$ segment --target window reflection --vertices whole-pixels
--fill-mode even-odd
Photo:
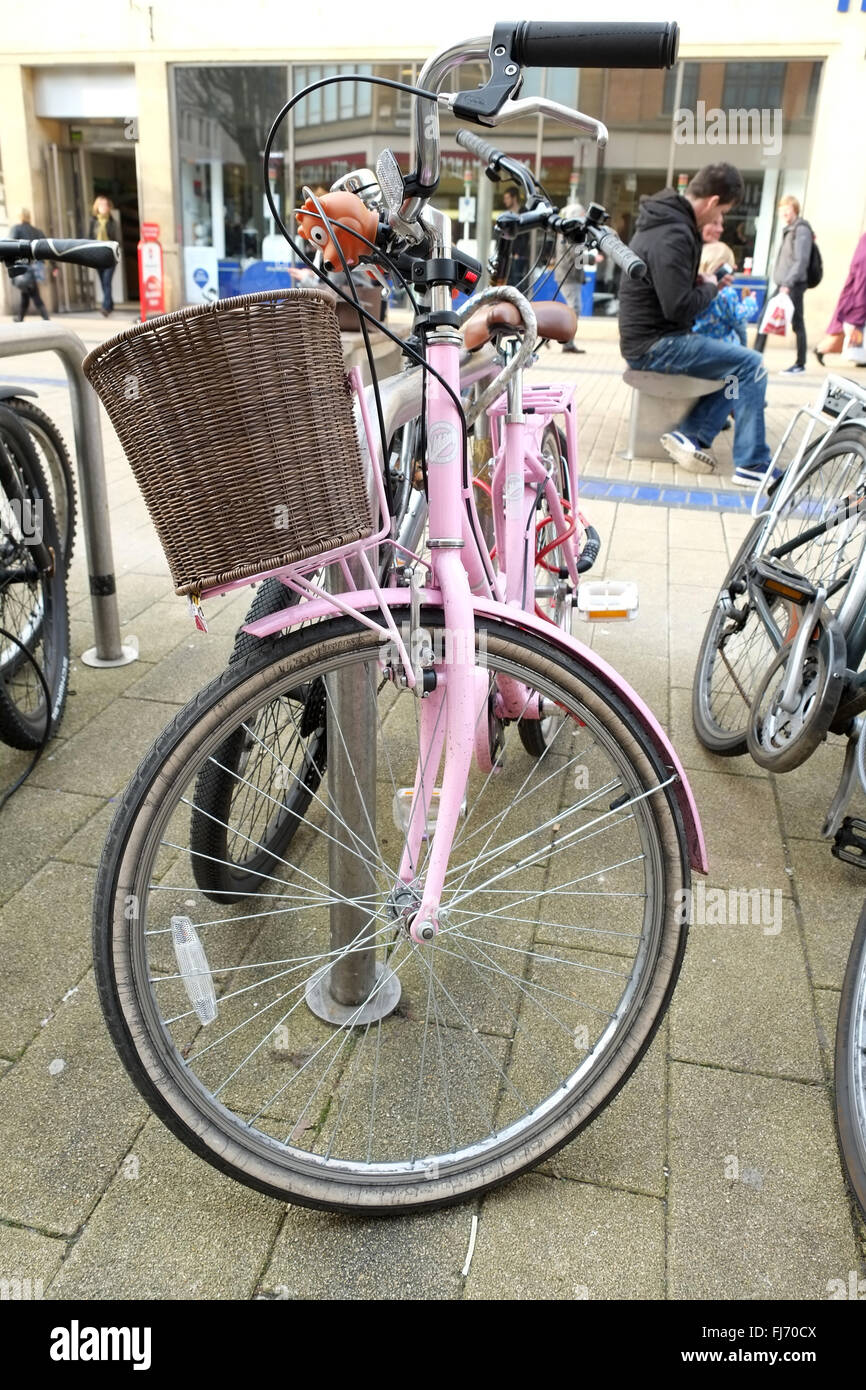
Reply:
[[[551,120],[530,117],[496,129],[495,140],[510,155],[529,164],[559,207],[573,200],[601,202],[609,209],[612,224],[627,241],[633,231],[641,196],[662,188],[673,148],[675,185],[682,185],[703,163],[727,158],[742,168],[747,198],[724,231],[740,262],[768,242],[773,228],[759,228],[777,200],[768,194],[768,178],[796,193],[809,163],[812,124],[821,75],[820,61],[785,62],[690,60],[683,68],[680,109],[782,108],[785,144],[777,156],[754,143],[712,144],[708,140],[671,144],[677,71],[527,69],[522,95],[539,94],[597,117],[610,128],[610,142],[602,152]],[[338,63],[177,65],[174,72],[185,299],[190,302],[293,283],[292,254],[272,220],[263,191],[261,157],[267,130],[288,95],[326,78],[381,76],[409,83],[417,80],[419,64],[405,63]],[[354,168],[373,167],[381,149],[390,146],[404,172],[410,169],[411,94],[361,81],[326,84],[302,99],[277,136],[268,173],[272,195],[285,220],[302,200],[304,186],[320,192]],[[504,184],[494,185],[490,228],[460,221],[461,198],[476,197],[483,174],[477,162],[455,143],[459,123],[442,111],[442,176],[436,204],[452,218],[454,238],[468,237],[485,255],[496,214],[503,209]],[[486,80],[486,64],[469,64],[448,76],[447,85],[470,88]],[[606,266],[599,273],[600,292],[612,270]]]

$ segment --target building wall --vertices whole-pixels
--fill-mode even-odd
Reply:
[[[0,149],[9,215],[15,217],[20,204],[30,205],[37,219],[45,215],[40,146],[51,135],[33,114],[31,68],[61,63],[134,62],[138,89],[138,161],[142,218],[161,224],[170,304],[177,304],[181,284],[173,180],[175,153],[170,125],[169,64],[178,62],[423,60],[429,53],[456,40],[462,27],[447,10],[431,13],[428,7],[396,6],[386,26],[371,22],[369,11],[345,0],[314,1],[302,7],[275,6],[272,0],[247,0],[241,8],[224,0],[179,6],[168,0],[122,6],[115,0],[89,0],[88,6],[69,6],[66,0],[45,0],[38,25],[20,27],[28,48],[8,54],[0,65]],[[866,13],[839,13],[834,0],[729,0],[722,10],[693,0],[681,5],[681,58],[718,61],[718,98],[720,102],[725,59],[823,59],[824,69],[804,183],[807,215],[818,232],[826,268],[825,283],[807,297],[807,316],[812,337],[829,318],[857,240],[866,223],[866,162],[858,156],[843,163],[839,153],[860,148],[860,104],[866,76]],[[605,19],[658,18],[658,0],[605,0]],[[622,98],[634,104],[637,123],[656,99],[658,75],[648,75]],[[477,0],[466,27],[476,34],[489,31],[501,12],[500,0]],[[543,11],[548,18],[574,18],[573,0],[546,0]],[[806,98],[800,89],[784,94],[792,108]],[[589,80],[581,94],[581,104],[591,112]]]

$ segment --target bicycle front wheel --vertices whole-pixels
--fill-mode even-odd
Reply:
[[[241,1181],[286,1200],[338,1209],[392,1212],[458,1201],[533,1166],[572,1138],[621,1088],[650,1042],[673,990],[685,943],[686,849],[669,776],[640,728],[610,690],[535,638],[494,622],[479,626],[476,662],[492,688],[505,676],[557,705],[563,716],[558,734],[540,759],[525,754],[514,723],[506,724],[496,771],[472,769],[448,867],[438,936],[418,947],[406,928],[423,876],[423,861],[409,884],[397,876],[407,839],[405,808],[419,762],[421,703],[382,677],[380,636],[348,618],[297,631],[226,671],[179,714],[147,755],[117,811],[99,870],[95,911],[95,945],[100,995],[114,1041],[132,1077],[156,1113],[195,1152]],[[358,682],[372,704],[373,794],[362,796],[372,747],[331,722],[327,771],[283,858],[267,872],[255,901],[207,903],[197,886],[189,835],[197,778],[213,753],[286,694],[321,682],[331,709],[342,679]],[[324,980],[337,997],[335,972],[370,967],[368,981],[327,1021],[316,1001]],[[342,946],[331,943],[332,910],[350,910],[358,929]],[[338,837],[348,875],[365,875],[366,889],[343,893],[347,880],[328,870]],[[441,611],[421,614],[434,643],[444,639]],[[271,756],[275,783],[284,775],[279,748]],[[271,796],[260,772],[256,795]]]
[[[835,1092],[837,1129],[844,1164],[853,1192],[866,1219],[866,906],[863,907],[851,949],[841,992],[837,1026],[835,1056]]]

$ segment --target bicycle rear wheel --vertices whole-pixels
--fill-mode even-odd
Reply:
[[[710,751],[721,756],[738,756],[746,752],[750,709],[766,669],[774,658],[776,649],[749,596],[747,577],[753,559],[784,549],[783,563],[807,578],[813,585],[831,588],[841,579],[845,581],[827,600],[830,612],[837,614],[848,590],[848,580],[862,551],[866,534],[861,513],[851,505],[849,520],[837,521],[840,505],[855,504],[866,495],[866,433],[853,427],[837,431],[826,444],[817,444],[812,462],[769,528],[765,519],[758,518],[736,555],[712,611],[702,641],[693,684],[692,715],[697,738]],[[771,610],[784,632],[786,624],[782,599]],[[816,535],[812,534],[823,519],[827,527]]]
[[[866,905],[861,913],[849,956],[840,998],[835,1051],[835,1094],[837,1129],[843,1163],[850,1185],[863,1214],[866,1219]]]
[[[40,466],[26,429],[9,408],[0,407],[0,630],[0,740],[21,750],[35,750],[55,731],[62,717],[68,686],[69,658],[69,631],[67,597],[53,512]],[[34,665],[41,669],[45,684],[44,688]]]
[[[213,900],[254,894],[283,855],[320,782],[328,758],[324,693],[320,683],[291,692],[260,712],[254,724],[233,734],[203,768],[196,787],[190,837],[197,885]],[[389,451],[392,506],[398,532],[412,495],[419,436],[418,421],[412,420],[396,432]],[[272,577],[262,581],[244,621],[245,626],[298,602],[299,596]],[[235,665],[263,645],[241,627],[236,635],[230,663]],[[284,772],[284,786],[273,787],[268,752],[277,743]],[[270,792],[262,797],[261,778]]]
[[[256,717],[234,731],[202,768],[196,783],[190,829],[192,864],[197,886],[212,900],[255,894],[282,858],[319,785],[327,760],[324,695],[320,683],[289,691],[258,711]],[[248,624],[297,602],[299,597],[275,579],[266,579],[258,590],[244,621]],[[241,628],[236,635],[230,667],[261,651],[264,644]],[[275,776],[273,757],[279,757],[280,777]]]
[[[419,751],[419,701],[380,677],[380,636],[346,618],[300,630],[229,669],[178,715],[149,752],[120,804],[98,874],[93,931],[100,996],[116,1046],[137,1085],[159,1117],[194,1151],[233,1177],[282,1199],[337,1209],[387,1212],[435,1206],[467,1197],[532,1166],[573,1137],[618,1091],[644,1053],[667,1006],[685,946],[686,850],[669,777],[644,735],[615,695],[533,637],[491,621],[479,628],[477,662],[490,682],[507,675],[560,704],[564,716],[556,743],[539,760],[525,755],[513,723],[505,727],[505,760],[498,773],[471,772],[442,900],[442,928],[432,944],[418,948],[408,934],[404,907],[417,891],[396,879],[405,839],[398,794],[414,780]],[[200,769],[229,736],[286,693],[321,681],[326,689],[344,676],[360,676],[376,706],[377,792],[350,826],[335,813],[332,761],[287,854],[264,883],[256,902],[208,908],[197,891],[187,832]],[[378,975],[340,1023],[325,1023],[304,1002],[331,967],[375,950]],[[330,845],[336,827],[349,837],[348,859],[369,873],[370,891],[348,902],[361,927],[346,947],[331,947],[329,908],[346,903],[328,871]],[[364,1021],[360,1009],[373,1005],[386,979],[399,982],[401,1001],[388,1016]],[[442,612],[426,611],[421,621],[442,638]]]

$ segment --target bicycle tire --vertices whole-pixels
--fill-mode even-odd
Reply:
[[[498,890],[562,908],[568,886],[580,904],[608,856],[615,858],[618,893],[608,883],[588,897],[593,915],[572,925],[567,948],[551,946],[551,933],[566,926],[537,917],[528,934],[515,915],[483,915],[484,937],[502,931],[526,959],[522,973],[487,968],[516,1002],[510,1041],[498,1033],[480,966],[508,944],[483,941],[479,957],[451,951],[436,957],[437,988],[431,953],[410,945],[399,926],[383,928],[392,972],[402,971],[404,996],[398,1011],[374,1026],[375,1048],[368,1048],[370,1029],[332,1028],[293,1005],[281,1021],[289,1036],[266,1051],[276,1015],[258,1022],[268,985],[253,974],[295,964],[295,994],[317,976],[323,956],[295,943],[294,932],[327,932],[327,924],[298,926],[299,908],[266,908],[252,924],[248,912],[197,923],[212,959],[194,978],[211,973],[219,950],[240,964],[218,964],[222,1035],[204,1034],[191,1011],[171,947],[174,912],[187,913],[188,875],[181,841],[185,789],[229,728],[281,691],[358,666],[387,705],[381,738],[402,698],[407,723],[396,722],[390,750],[399,755],[416,698],[372,677],[382,639],[349,618],[303,628],[228,669],[176,716],[142,762],[116,812],[96,879],[94,942],[98,988],[111,1035],[130,1075],[153,1110],[187,1146],[223,1172],[279,1199],[336,1210],[394,1213],[434,1208],[475,1195],[539,1163],[574,1137],[621,1089],[646,1050],[669,1002],[685,949],[688,864],[683,828],[665,769],[641,728],[610,688],[536,638],[494,621],[479,623],[479,665],[526,679],[564,700],[581,756],[616,775],[591,794],[608,824],[604,838],[573,819],[569,855],[554,831],[546,856],[567,874],[589,871],[578,890],[568,883],[540,893],[525,880],[525,863],[495,854],[497,883],[519,873],[521,886]],[[458,903],[466,867],[455,840],[453,871],[464,874],[448,901],[471,941],[479,889],[472,888],[472,912]],[[551,766],[523,756],[512,774],[540,787]],[[533,1031],[537,1026],[555,1063],[537,1084]],[[551,988],[582,959],[579,998]],[[598,825],[582,800],[564,810],[554,794],[557,821],[579,814]],[[251,1006],[254,1031],[242,1043],[232,1022]],[[295,886],[310,879],[318,846],[307,846]],[[437,1042],[429,1041],[430,1086],[424,1069],[432,990]],[[606,807],[619,785],[628,792],[630,815]],[[386,831],[373,845],[397,860],[401,846]],[[442,610],[424,610],[424,627],[442,630]],[[511,1092],[538,1084],[541,1100],[515,1100]],[[493,783],[476,775],[473,812]],[[574,1016],[590,1021],[593,1041],[571,1026]],[[620,864],[625,844],[644,847],[636,859]],[[298,1080],[304,1090],[292,1106],[283,1093]],[[520,798],[496,807],[501,819],[512,815]],[[439,1029],[438,985],[448,1025]],[[458,1145],[454,1125],[467,1126],[466,1142]],[[339,1040],[330,1062],[318,1055]],[[323,1075],[297,1114],[318,1071]],[[539,835],[535,820],[521,841]],[[490,1104],[478,1124],[473,1108]],[[341,1067],[328,1075],[351,1040]]]
[[[743,582],[747,566],[757,554],[765,523],[758,518],[740,547],[726,575],[701,641],[692,690],[692,721],[697,738],[708,751],[723,757],[741,756],[748,751],[748,726],[750,709],[762,677],[776,653],[770,637],[748,599],[730,624],[724,609],[724,595],[732,583]],[[833,472],[822,478],[822,473],[836,459],[841,459],[843,472],[837,471],[837,485],[842,483],[849,468],[866,478],[866,434],[854,427],[837,431],[825,446],[820,440],[814,450],[814,458],[777,519],[771,534],[760,547],[760,554],[783,540],[792,540],[800,523],[797,507],[808,515],[817,506],[827,505],[842,489],[833,485]],[[814,584],[827,576],[820,544],[810,543],[807,564],[798,564],[790,556],[785,560]],[[827,601],[831,612],[837,614],[845,597],[847,586]],[[854,527],[843,548],[857,535],[856,546],[862,550],[863,532]],[[768,491],[771,498],[780,484],[775,482]],[[718,656],[730,647],[730,655]]]
[[[299,732],[296,738],[301,752],[301,770],[297,778],[285,775],[296,764],[293,756],[287,761],[285,748],[280,749],[279,763],[272,766],[261,755],[256,758],[257,738],[262,737],[256,724],[235,730],[202,769],[195,789],[190,835],[196,884],[212,901],[254,895],[286,850],[317,789],[326,765],[326,734],[323,702],[320,717],[303,741]],[[298,602],[298,596],[274,578],[263,580],[245,617],[246,625]],[[237,781],[242,776],[260,790],[265,781],[274,797],[274,808],[259,825],[253,796],[253,819],[244,819],[243,809],[251,803],[250,789]],[[300,696],[295,702],[278,702],[264,713],[265,726],[274,726],[282,713],[301,727],[307,715],[307,700]],[[237,632],[229,664],[230,668],[262,649],[262,642],[240,627]],[[227,828],[233,819],[234,834]]]
[[[65,575],[57,560],[60,553],[54,517],[41,467],[27,429],[9,408],[0,406],[0,563],[9,573],[23,576],[0,584],[0,624],[16,641],[0,637],[0,740],[22,751],[36,751],[56,730],[63,715],[68,689],[69,663],[69,622]],[[41,536],[33,545],[21,523],[26,505],[42,509],[32,514],[41,518]],[[25,651],[40,665],[51,698],[46,702],[44,690]]]
[[[25,397],[9,397],[5,403],[16,412],[26,425],[41,457],[44,472],[49,484],[59,539],[67,572],[73,554],[77,514],[77,498],[72,461],[66,444],[58,428],[46,413]]]
[[[835,1113],[840,1152],[849,1184],[863,1216],[866,1220],[866,905],[863,906],[850,951],[840,996],[835,1048]]]
[[[570,503],[570,478],[567,465],[567,448],[565,434],[557,425],[549,423],[542,434],[541,452],[552,459],[554,481],[560,497]],[[548,746],[550,738],[555,736],[556,715],[540,719],[524,719],[519,722],[518,731],[523,746],[532,756],[541,757]],[[570,633],[572,628],[572,596],[569,585],[567,594],[561,591],[561,579],[558,594],[553,596],[553,600],[539,606],[539,573],[540,567],[536,566],[536,583],[535,604],[562,631]],[[545,588],[550,588],[553,577],[542,568],[541,577]],[[539,520],[548,514],[544,499],[540,499],[538,508]],[[549,563],[553,563],[561,553],[558,548],[551,553]]]

